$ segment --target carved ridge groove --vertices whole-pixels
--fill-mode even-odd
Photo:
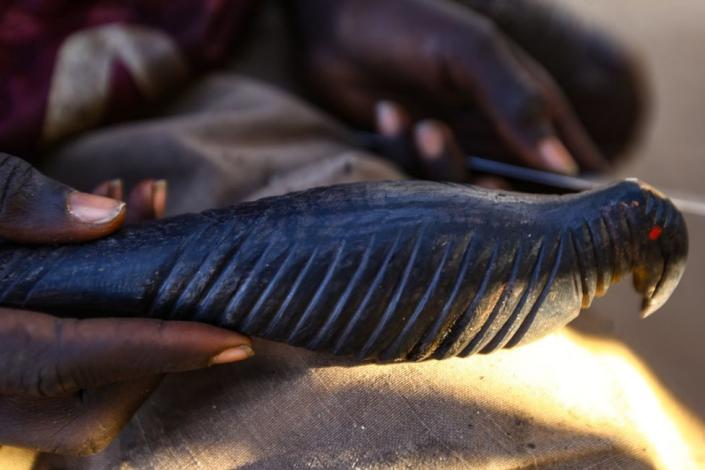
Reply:
[[[441,342],[439,340],[434,346],[433,339],[437,337],[444,324],[448,322],[460,290],[461,284],[465,279],[469,268],[474,265],[472,257],[476,250],[477,245],[475,237],[470,233],[466,238],[465,248],[460,263],[460,268],[458,273],[455,278],[451,292],[446,301],[437,319],[429,325],[422,335],[420,341],[414,348],[410,354],[411,357],[418,360],[428,358],[436,352]],[[455,324],[455,319],[450,321]]]
[[[414,238],[413,247],[407,259],[401,278],[398,282],[381,318],[377,322],[369,336],[367,341],[358,354],[358,358],[363,358],[369,354],[373,349],[375,344],[383,333],[384,329],[398,311],[401,297],[408,284],[410,276],[416,262],[418,254],[421,249],[425,231],[427,226],[423,225],[418,228]]]
[[[137,316],[205,322],[255,336],[365,360],[389,361],[437,359],[489,352],[532,340],[566,324],[617,280],[633,272],[636,289],[644,296],[643,312],[650,313],[665,302],[683,273],[687,251],[687,234],[682,216],[667,199],[637,182],[627,182],[576,196],[527,196],[421,181],[348,185],[318,189],[125,228],[108,238],[78,245],[27,247],[0,240],[0,305],[75,317],[108,316]]]
[[[462,336],[467,326],[471,324],[476,315],[477,308],[480,304],[486,292],[495,269],[495,261],[499,252],[499,245],[495,243],[492,246],[492,250],[486,264],[483,276],[478,288],[473,297],[471,302],[461,315],[456,319],[453,325],[448,327],[448,333],[443,342],[438,348],[438,353],[442,357],[446,357],[457,354],[464,347],[458,347],[458,343],[462,341]],[[468,335],[467,342],[471,341],[472,337]],[[456,351],[455,354],[450,351]]]
[[[537,299],[528,315],[526,316],[521,324],[512,338],[507,344],[508,347],[513,347],[520,342],[531,326],[537,315],[538,311],[542,305],[549,291],[552,284],[556,278],[562,260],[564,244],[563,235],[560,235],[554,255],[554,261],[551,270],[544,283],[544,286],[541,293]]]
[[[452,247],[451,243],[447,243],[441,259],[426,290],[410,316],[404,323],[398,336],[394,341],[381,355],[384,358],[402,357],[406,358],[408,355],[408,351],[400,351],[410,334],[412,329],[425,309],[428,303],[438,287],[440,280],[441,274],[446,266],[447,260]]]
[[[520,299],[511,314],[490,342],[481,349],[481,352],[486,354],[502,347],[510,337],[508,334],[514,327],[518,325],[517,321],[526,304],[527,300],[534,291],[537,285],[540,276],[541,270],[545,255],[545,243],[541,239],[537,254],[534,259],[529,281],[524,288]]]

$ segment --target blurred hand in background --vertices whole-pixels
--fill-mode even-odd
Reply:
[[[298,50],[295,61],[304,83],[319,102],[354,125],[376,130],[390,142],[385,146],[398,160],[401,147],[420,158],[406,167],[416,176],[463,181],[462,152],[482,155],[565,174],[604,171],[633,139],[644,107],[643,89],[638,67],[632,55],[606,37],[537,2],[506,0],[392,0],[381,2],[370,0],[300,0],[287,3]]]

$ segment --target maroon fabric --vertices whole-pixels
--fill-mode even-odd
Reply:
[[[34,149],[39,141],[57,52],[66,38],[78,30],[113,23],[137,24],[160,30],[172,38],[188,61],[192,74],[217,63],[228,52],[236,33],[240,31],[256,0],[36,0],[16,1],[0,0],[0,150],[23,155]],[[125,117],[134,108],[144,105],[145,99],[139,92],[127,70],[116,63],[112,69],[107,118]]]

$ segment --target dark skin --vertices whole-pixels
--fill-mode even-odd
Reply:
[[[466,181],[463,153],[487,154],[522,164],[563,173],[604,170],[609,163],[591,139],[551,72],[545,58],[524,49],[490,14],[446,0],[286,0],[285,5],[296,44],[294,59],[312,97],[332,112],[359,127],[375,130],[382,138],[381,152],[404,166],[413,175],[436,180]],[[89,454],[105,448],[166,374],[246,359],[252,352],[249,338],[200,324],[133,319],[61,320],[41,313],[0,309],[0,443],[68,454]],[[51,181],[18,160],[10,158],[0,162],[0,188],[5,188],[0,205],[0,238],[27,243],[81,242],[109,235],[123,224],[159,217],[163,211],[167,192],[163,182],[144,181],[124,195],[120,181],[107,182],[95,189],[96,198]],[[474,182],[496,187],[504,183],[489,179]],[[117,201],[128,200],[126,208]]]
[[[41,313],[0,308],[0,419],[0,443],[58,453],[89,454],[104,449],[160,382],[164,374],[190,370],[246,359],[253,354],[250,339],[239,334],[200,324],[184,322],[167,322],[148,319],[60,319]],[[47,178],[19,159],[7,156],[0,163],[0,187],[5,188],[0,207],[0,233],[3,238],[24,243],[76,242],[90,240],[108,235],[125,223],[155,218],[163,214],[166,195],[164,182],[148,180],[138,184],[128,195],[129,206],[123,204],[122,184],[116,180],[99,185],[94,194],[80,193]]]
[[[435,139],[443,139],[445,147],[457,147],[470,154],[482,154],[542,169],[564,173],[607,170],[609,163],[593,141],[555,80],[544,65],[512,39],[510,33],[522,38],[524,31],[502,30],[491,15],[463,6],[457,1],[435,0],[390,0],[382,2],[371,0],[300,0],[285,3],[296,39],[296,65],[312,96],[321,104],[358,127],[381,130],[383,135],[406,139],[412,152],[425,154],[415,143],[420,132],[428,135],[429,127],[437,130]],[[615,46],[616,66],[630,73],[630,57],[621,58]],[[411,166],[413,176],[434,177]],[[558,67],[566,83],[573,79]],[[604,108],[600,117],[591,121],[606,120]],[[625,82],[637,84],[630,74]],[[401,120],[393,115],[399,112],[405,117]]]

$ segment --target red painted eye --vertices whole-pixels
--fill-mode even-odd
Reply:
[[[650,240],[655,241],[659,239],[662,234],[662,230],[663,231],[661,227],[657,225],[657,226],[652,227],[650,231],[648,236]]]

